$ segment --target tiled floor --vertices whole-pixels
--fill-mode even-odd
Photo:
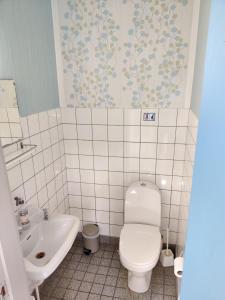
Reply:
[[[127,270],[122,267],[119,260],[118,251],[118,245],[114,244],[102,243],[98,252],[89,256],[83,254],[82,242],[79,240],[74,242],[74,245],[60,266],[43,284],[40,289],[41,296],[41,300],[56,300],[60,299],[71,300],[112,300],[126,299],[155,300],[176,300],[175,294],[176,296],[175,278],[173,274],[173,268],[162,268],[160,264],[157,265],[153,272],[150,290],[143,294],[137,294],[130,291],[127,285]]]

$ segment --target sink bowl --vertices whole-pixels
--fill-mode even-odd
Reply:
[[[80,222],[78,218],[70,215],[59,214],[49,217],[49,220],[45,220],[41,219],[37,222],[31,222],[31,227],[23,232],[20,238],[24,259],[26,271],[29,279],[33,281],[42,281],[52,274],[62,261],[70,249],[75,239],[79,229]]]

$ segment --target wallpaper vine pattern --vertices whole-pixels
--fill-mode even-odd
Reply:
[[[192,7],[192,0],[68,0],[58,0],[60,19],[61,42],[64,72],[64,81],[67,105],[81,107],[183,107],[187,66]]]

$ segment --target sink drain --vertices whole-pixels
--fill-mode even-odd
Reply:
[[[40,252],[36,254],[36,258],[39,259],[43,259],[41,258],[45,257],[45,252]]]

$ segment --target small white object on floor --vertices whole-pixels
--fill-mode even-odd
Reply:
[[[180,278],[182,277],[183,269],[183,257],[177,257],[174,262],[174,273],[176,277]]]
[[[161,251],[160,257],[160,261],[163,267],[169,267],[174,265],[174,257],[173,252],[169,249],[165,249]]]
[[[169,228],[167,228],[167,236],[166,249],[162,250],[160,256],[160,261],[163,267],[167,267],[175,265],[174,264],[174,257],[173,253],[169,248]]]

